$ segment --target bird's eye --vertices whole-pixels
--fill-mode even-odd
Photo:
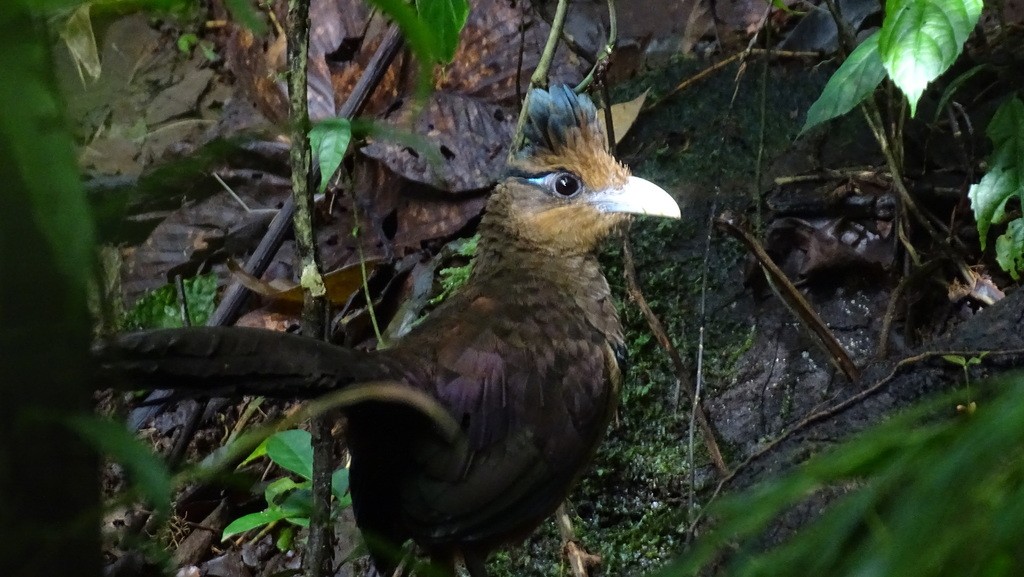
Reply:
[[[556,193],[565,197],[570,197],[576,194],[582,186],[579,178],[574,175],[567,173],[562,173],[555,176],[553,188]]]

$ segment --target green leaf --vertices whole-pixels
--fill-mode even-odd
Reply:
[[[287,526],[282,528],[275,542],[275,545],[279,551],[284,552],[289,550],[294,542],[295,529],[291,526]]]
[[[989,165],[1009,168],[1024,169],[1024,103],[1017,96],[1004,102],[995,113],[987,128],[986,133],[993,143],[994,152]]]
[[[808,111],[807,119],[801,133],[819,124],[847,113],[873,92],[885,76],[885,71],[880,58],[878,48],[878,31],[864,40],[850,55],[828,81],[819,99],[813,103]]]
[[[996,241],[996,258],[1003,270],[1008,272],[1015,281],[1020,279],[1020,271],[1024,269],[1024,219],[1018,218],[1009,223],[1006,233],[998,237]]]
[[[267,439],[264,439],[241,463],[239,466],[240,467],[244,466],[257,459],[266,455],[267,454],[266,447]]]
[[[196,46],[199,42],[197,35],[193,33],[186,33],[179,36],[176,42],[177,47],[179,51],[186,55],[190,55],[194,46]]]
[[[169,513],[172,484],[169,470],[161,459],[126,429],[123,423],[118,423],[92,416],[75,416],[68,420],[70,427],[104,453],[125,467],[133,479],[139,491],[153,506],[163,517]]]
[[[994,167],[987,173],[977,185],[972,185],[968,193],[977,224],[979,235],[980,245],[983,251],[987,244],[987,234],[991,225],[1000,223],[1004,217],[1006,202],[1015,195],[1024,195],[1024,185],[1017,170]]]
[[[277,465],[298,475],[308,480],[312,480],[312,469],[313,457],[310,433],[304,430],[294,429],[279,432],[269,438],[266,445],[269,458]]]
[[[232,17],[259,37],[266,33],[267,26],[260,13],[252,4],[250,0],[225,0],[224,4],[230,12]]]
[[[288,477],[282,477],[268,484],[264,493],[265,499],[270,506],[277,505],[279,501],[278,497],[287,492],[298,489],[305,489],[310,486],[310,482],[306,481],[299,483]]]
[[[421,20],[434,32],[435,44],[435,59],[444,65],[452,61],[458,46],[460,34],[468,18],[469,8],[466,0],[416,0],[416,6]]]
[[[943,355],[942,358],[946,361],[961,367],[965,367],[967,363],[966,359],[960,355]]]
[[[352,136],[352,129],[350,121],[345,118],[331,118],[319,122],[312,127],[309,136],[312,151],[318,160],[321,176],[319,191],[322,194],[343,160]]]
[[[415,10],[404,0],[366,0],[370,4],[379,9],[391,18],[399,27],[406,42],[419,62],[420,68],[417,86],[418,94],[421,98],[429,93],[432,83],[431,75],[433,62],[437,61],[440,52],[437,41],[432,32],[425,22],[419,18]]]
[[[886,3],[886,12],[879,38],[879,48],[883,65],[895,84],[904,92],[910,102],[911,116],[915,114],[918,101],[927,85],[951,66],[961,52],[965,41],[978,21],[983,4],[983,0],[891,0]]]
[[[164,328],[179,328],[183,326],[181,319],[181,307],[176,286],[169,284],[152,291],[140,298],[126,315],[124,323],[127,328],[143,329]],[[188,308],[190,322],[191,326],[203,326],[214,310],[217,291],[217,278],[215,273],[211,273],[183,280],[185,298]]]
[[[981,249],[986,249],[988,231],[991,225],[1001,223],[1005,216],[1006,202],[1015,197],[1024,202],[1024,118],[1024,102],[1015,97],[1003,103],[991,120],[987,129],[987,134],[993,142],[994,148],[989,171],[978,184],[972,186],[968,194],[977,224]],[[1012,235],[1002,242],[1005,250],[1013,246]],[[1004,260],[999,262],[1010,262],[1004,252]]]
[[[332,493],[337,502],[337,506],[340,508],[351,505],[351,497],[348,492],[349,486],[349,468],[341,468],[332,473]]]
[[[312,494],[310,489],[298,489],[289,493],[284,499],[280,505],[280,509],[286,513],[285,517],[289,522],[297,524],[301,526],[308,526],[308,522],[312,509]]]
[[[223,531],[221,539],[224,540],[241,533],[284,519],[286,516],[286,512],[278,508],[269,508],[263,511],[242,516],[229,524]]]

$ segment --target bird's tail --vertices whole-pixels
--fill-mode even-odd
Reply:
[[[172,389],[185,392],[184,396],[231,396],[249,394],[279,397],[309,398],[321,395],[328,390],[354,382],[389,378],[386,367],[372,360],[367,353],[344,348],[302,336],[259,329],[232,327],[198,327],[194,328],[154,330],[120,335],[98,342],[92,350],[99,363],[100,386],[133,389]]]

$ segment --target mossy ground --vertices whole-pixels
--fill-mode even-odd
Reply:
[[[683,207],[684,218],[680,222],[640,220],[630,230],[642,291],[693,375],[695,371],[703,281],[707,273],[704,374],[710,394],[729,383],[735,363],[750,346],[755,328],[749,318],[734,309],[742,290],[742,251],[738,244],[719,235],[712,236],[710,251],[706,251],[709,218],[726,207],[741,211],[755,204],[757,155],[763,137],[763,159],[775,158],[797,137],[804,112],[819,93],[826,73],[807,73],[802,66],[771,65],[764,94],[765,123],[761,124],[761,62],[751,61],[736,90],[736,66],[725,68],[704,82],[668,100],[642,116],[631,134],[621,143],[619,154],[635,172],[673,191]],[[604,254],[606,275],[622,301],[619,306],[626,331],[631,367],[625,384],[619,413],[593,463],[569,499],[578,538],[590,552],[601,555],[603,575],[643,575],[679,554],[685,534],[691,468],[708,471],[708,459],[697,434],[694,463],[690,463],[688,439],[689,409],[684,390],[678,409],[675,405],[676,376],[667,356],[654,338],[639,308],[627,299],[620,250],[617,243]],[[547,523],[524,545],[498,555],[490,566],[495,577],[568,575],[553,522]],[[657,72],[616,89],[612,101],[628,100],[650,86],[654,99],[708,65],[702,61],[680,60]]]

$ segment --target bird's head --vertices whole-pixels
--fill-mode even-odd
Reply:
[[[570,87],[554,86],[548,91],[536,89],[530,93],[528,117],[524,132],[525,144],[510,164],[507,177],[497,187],[488,204],[488,215],[503,220],[503,229],[532,244],[562,253],[589,253],[615,228],[627,220],[630,213],[680,218],[680,209],[676,202],[661,188],[643,179],[631,176],[630,171],[609,153],[605,132],[598,121],[596,108],[587,96],[575,94]]]

